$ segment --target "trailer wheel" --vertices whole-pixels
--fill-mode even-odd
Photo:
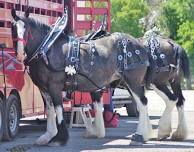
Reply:
[[[4,121],[5,123],[4,119],[4,115],[3,108],[4,110],[3,105],[3,101],[0,97],[0,142],[3,136],[3,134],[4,128],[3,130],[4,126]]]
[[[3,135],[3,139],[9,141],[11,140],[17,135],[19,127],[20,114],[21,110],[20,112],[20,107],[19,100],[17,96],[13,94],[9,95],[9,96],[6,101],[5,116],[5,125]]]
[[[139,111],[138,111],[136,103],[134,99],[132,97],[132,102],[125,105],[127,113],[129,117],[138,117],[139,115]]]

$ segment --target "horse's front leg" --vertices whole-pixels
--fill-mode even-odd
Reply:
[[[145,143],[147,141],[152,137],[152,127],[149,118],[148,114],[147,99],[144,94],[144,88],[142,86],[138,87],[133,86],[133,88],[131,88],[131,92],[137,104],[137,107],[139,111],[139,121],[136,132],[132,137],[130,145],[141,145]]]
[[[170,91],[166,85],[152,85],[153,88],[160,97],[165,101],[166,107],[159,121],[158,139],[158,140],[162,140],[168,138],[170,135],[172,131],[171,121],[172,117],[172,113],[173,109],[175,106],[177,102],[177,99],[175,95]]]
[[[105,137],[105,129],[103,117],[102,110],[103,107],[102,100],[98,101],[94,101],[93,106],[94,104],[95,113],[96,111],[95,116],[95,118],[93,124],[89,123],[88,122],[87,126],[90,126],[86,128],[86,133],[85,137],[94,137],[101,138]]]
[[[46,105],[47,122],[47,129],[45,133],[36,140],[36,144],[40,145],[44,145],[48,144],[51,139],[55,136],[56,136],[57,132],[56,120],[56,116],[54,106],[51,99],[50,95],[46,92],[42,91],[40,91],[44,101]]]
[[[56,113],[57,121],[57,128],[58,132],[57,133],[49,143],[49,146],[58,146],[65,145],[69,138],[69,135],[68,130],[66,126],[66,123],[63,116],[63,110],[62,101],[63,103],[61,93],[62,89],[61,89],[60,88],[60,84],[52,84],[50,91],[49,91],[51,95],[54,106],[54,108]],[[61,88],[64,86],[62,85],[61,85]],[[56,125],[56,122],[55,123]]]

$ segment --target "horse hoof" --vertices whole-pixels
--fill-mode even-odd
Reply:
[[[97,138],[97,136],[94,132],[90,131],[86,131],[84,135],[83,134],[84,138]]]
[[[170,137],[170,134],[165,134],[167,135],[158,135],[158,136],[157,140],[160,141],[164,140]]]
[[[64,143],[57,141],[53,142],[51,142],[47,145],[50,147],[55,147],[64,146],[65,145],[65,141]]]
[[[145,142],[142,135],[134,134],[133,136],[132,134],[132,138],[130,144],[131,145],[143,145]]]
[[[185,140],[187,135],[185,134],[183,134],[177,131],[175,131],[172,135],[171,140],[176,141],[181,141]]]
[[[49,141],[47,139],[46,140],[44,136],[39,137],[35,142],[35,145],[47,145]]]
[[[145,143],[139,142],[138,142],[131,140],[130,145],[133,146],[140,146],[144,144]]]
[[[48,144],[48,142],[47,141],[43,141],[37,140],[37,142],[36,140],[34,144],[39,146],[43,146]]]
[[[161,136],[156,139],[159,141],[161,141],[166,139],[170,137],[170,135],[163,135],[165,136]]]

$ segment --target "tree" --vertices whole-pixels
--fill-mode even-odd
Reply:
[[[190,58],[190,62],[193,76],[194,74],[194,21],[189,22],[189,21],[184,22],[186,23],[181,24],[178,30],[178,41],[183,47],[184,49],[185,47],[186,51]]]
[[[136,37],[139,37],[143,35],[143,26],[142,28],[139,24],[139,19],[147,15],[148,11],[148,7],[146,2],[143,0],[111,0],[111,19],[112,17],[111,24],[111,31],[114,32],[122,32],[127,33]]]
[[[165,27],[169,34],[169,37],[175,40],[177,39],[178,30],[180,25],[184,23],[185,21],[189,20],[189,21],[193,20],[194,16],[194,0],[168,0],[162,3],[162,15],[160,19],[160,25],[164,27],[163,28]]]
[[[163,29],[166,29],[165,33],[169,33],[169,37],[173,39],[179,43],[185,49],[188,54],[190,59],[191,67],[193,73],[194,75],[194,0],[165,0],[167,1],[163,3],[162,8],[163,12],[161,17],[160,20],[160,25],[163,26]]]

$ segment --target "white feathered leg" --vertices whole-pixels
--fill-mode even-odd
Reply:
[[[103,106],[102,101],[98,103],[99,102],[96,102],[94,103],[94,107],[96,110],[96,116],[94,122],[94,128],[96,128],[97,137],[100,138],[106,137],[105,136],[105,129],[103,117],[103,112],[102,110]]]
[[[172,111],[175,106],[177,102],[178,101],[169,100],[168,96],[163,92],[157,88],[153,85],[152,86],[153,88],[160,97],[165,101],[166,107],[159,121],[158,139],[159,140],[161,140],[166,138],[170,136],[172,130],[171,126],[172,112]]]
[[[48,144],[48,143],[57,133],[56,118],[55,109],[54,111],[54,106],[49,106],[51,107],[47,108],[47,128],[46,132],[37,139],[35,143],[39,145],[44,145]]]
[[[134,136],[138,136],[140,137],[135,137],[136,139],[133,140],[132,140],[131,144],[139,144],[137,143],[142,144],[144,142],[149,140],[152,135],[152,127],[149,119],[147,105],[144,105],[138,96],[133,92],[132,93],[134,98],[137,104],[137,105],[139,112],[139,121],[138,125],[137,130]],[[139,140],[141,141],[137,141],[135,140],[137,139],[138,140],[138,138],[142,138],[142,137],[144,138]]]
[[[56,124],[56,115],[54,107],[51,101],[51,100],[50,96],[46,93],[41,92],[44,99],[45,99],[46,105],[47,122],[47,128],[46,132],[37,139],[35,143],[39,145],[44,145],[48,144],[48,143],[57,133],[58,132]]]
[[[102,110],[103,106],[102,102],[94,102],[93,104],[94,106],[95,112],[96,110],[95,117],[93,124],[92,125],[89,121],[87,125],[88,126],[89,126],[86,131],[86,133],[85,137],[94,137],[101,138],[105,137],[105,129],[103,117]]]
[[[173,134],[171,138],[173,139],[171,140],[175,140],[178,141],[183,140],[187,138],[187,132],[188,134],[187,127],[185,117],[184,110],[184,106],[180,106],[182,107],[177,107],[178,113],[178,127],[177,129]]]

